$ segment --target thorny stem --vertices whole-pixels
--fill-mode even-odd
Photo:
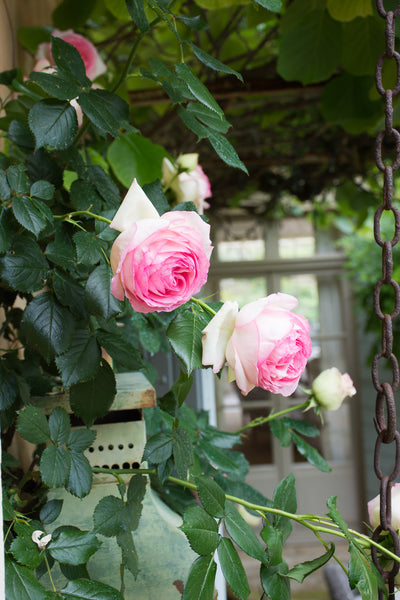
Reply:
[[[202,308],[207,311],[214,316],[216,315],[216,311],[214,311],[211,307],[201,300],[194,297],[193,298],[192,296],[191,301],[195,303]]]
[[[281,417],[283,415],[308,407],[309,402],[308,400],[298,405],[293,406],[275,413],[271,413],[266,417],[258,417],[243,427],[239,429],[234,432],[236,434],[240,434],[246,430],[269,422],[274,419]]]
[[[259,505],[255,504],[229,494],[224,495],[227,500],[241,505],[250,510],[257,512],[264,517],[269,513],[278,515],[292,520],[309,529],[319,538],[319,533],[326,533],[340,538],[345,540],[348,539],[344,533],[340,531],[338,525],[326,517],[321,517],[317,515],[301,514],[295,514],[276,508]],[[349,533],[353,535],[362,546],[367,547],[374,546],[391,559],[400,562],[400,558],[392,552],[367,536],[350,528]],[[134,474],[139,473],[151,475],[156,475],[156,469],[112,469],[92,467],[92,472],[97,473],[122,474]],[[169,476],[168,480],[178,485],[192,490],[197,491],[197,486],[193,483]],[[309,522],[310,520],[317,524],[315,525]],[[320,526],[323,524],[328,526]]]

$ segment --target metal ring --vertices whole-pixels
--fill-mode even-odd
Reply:
[[[378,392],[383,393],[384,391],[383,384],[379,383],[378,362],[381,358],[389,359],[392,364],[392,384],[389,384],[394,392],[397,389],[399,384],[399,367],[398,362],[396,356],[392,353],[389,357],[385,357],[382,351],[381,353],[375,355],[373,359],[372,364],[371,371],[373,384],[375,388]]]
[[[393,171],[395,171],[399,168],[400,164],[400,133],[396,129],[392,129],[390,133],[385,131],[381,131],[377,136],[376,140],[375,153],[376,164],[379,170],[383,172],[385,171],[385,166],[382,159],[382,143],[385,135],[389,135],[395,139],[395,151],[396,153],[394,162],[391,166]]]
[[[383,197],[384,201],[383,206],[384,210],[392,210],[393,190],[394,186],[393,185],[393,170],[390,166],[386,166],[384,173],[383,193]],[[399,219],[399,230],[400,228],[400,217]]]
[[[398,208],[392,205],[390,208],[385,208],[384,206],[380,206],[376,211],[374,217],[374,237],[377,244],[383,248],[385,241],[382,239],[380,231],[380,222],[383,212],[390,210],[393,214],[395,223],[394,230],[394,235],[391,241],[391,245],[394,246],[399,242],[400,238],[400,212]]]
[[[396,429],[396,409],[395,400],[392,387],[387,383],[382,383],[382,392],[377,393],[376,404],[376,424],[378,431],[383,433],[383,443],[387,444],[394,441]],[[387,420],[385,417],[385,403],[386,404]]]
[[[378,58],[375,70],[375,82],[378,93],[382,96],[384,96],[387,88],[384,88],[382,78],[383,65],[385,60],[390,60],[395,59],[397,69],[395,86],[391,90],[395,97],[400,91],[400,54],[396,50],[390,57],[386,51]]]
[[[377,10],[380,16],[385,19],[388,12],[384,7],[383,0],[376,0],[376,4]],[[398,1],[398,4],[396,8],[393,12],[393,15],[395,19],[400,13],[400,1]]]
[[[393,322],[389,314],[385,314],[382,323],[382,354],[385,358],[389,358],[393,351]]]
[[[383,285],[391,285],[393,289],[394,293],[394,307],[392,313],[384,313],[386,314],[390,314],[391,319],[396,318],[400,313],[400,287],[398,283],[393,279],[391,279],[390,283],[385,283],[382,278],[376,283],[374,287],[373,298],[373,304],[375,313],[377,317],[382,321],[385,317],[380,305],[380,295]]]
[[[380,457],[381,447],[383,440],[384,432],[379,432],[376,441],[374,453],[374,467],[376,475],[380,480],[384,477],[382,472],[380,468],[379,461]],[[396,430],[394,440],[396,444],[395,465],[391,473],[388,477],[390,482],[393,482],[398,476],[400,472],[400,434]]]

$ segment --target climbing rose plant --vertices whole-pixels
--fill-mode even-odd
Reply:
[[[242,600],[248,599],[250,588],[236,546],[259,562],[264,597],[279,600],[290,598],[290,580],[302,581],[334,556],[334,543],[326,544],[320,557],[289,569],[282,553],[293,520],[313,531],[319,539],[326,530],[348,540],[351,558],[348,577],[365,599],[374,599],[382,581],[369,559],[370,537],[347,529],[333,498],[328,499],[328,516],[296,515],[297,502],[294,475],[288,474],[267,499],[244,481],[250,465],[238,449],[244,430],[270,422],[272,431],[283,445],[293,442],[318,469],[329,472],[330,466],[305,438],[318,435],[319,429],[287,415],[297,409],[333,410],[355,391],[349,376],[330,371],[321,374],[301,404],[253,421],[236,433],[221,432],[185,404],[195,369],[211,367],[216,374],[226,366],[244,395],[256,386],[288,396],[297,388],[311,351],[308,321],[294,310],[298,300],[285,294],[274,294],[238,309],[237,303],[207,302],[201,298],[211,256],[210,228],[204,215],[213,192],[196,151],[175,157],[153,140],[144,138],[136,128],[138,115],[127,101],[134,82],[151,82],[164,89],[181,119],[198,138],[207,139],[228,168],[247,169],[226,136],[229,126],[221,108],[197,75],[197,64],[241,78],[240,74],[194,45],[192,37],[207,24],[200,14],[180,13],[171,2],[115,2],[114,12],[94,15],[85,28],[77,10],[78,33],[70,28],[71,13],[65,0],[56,14],[58,28],[27,28],[20,34],[36,61],[30,74],[18,68],[0,73],[0,83],[10,90],[2,101],[2,151],[0,155],[0,258],[3,349],[0,362],[0,412],[3,454],[3,509],[5,540],[6,595],[8,599],[92,598],[122,600],[126,589],[133,589],[142,565],[140,555],[135,559],[134,542],[149,478],[156,491],[182,515],[181,528],[197,556],[183,583],[183,600],[213,599],[217,555],[229,588]],[[142,456],[148,467],[123,470],[130,478],[126,484],[115,469],[98,469],[116,477],[115,494],[100,499],[85,531],[72,526],[62,500],[47,497],[56,488],[81,499],[90,494],[94,473],[86,454],[96,438],[92,424],[109,414],[116,391],[115,372],[140,371],[153,383],[158,378],[148,357],[161,350],[174,352],[182,364],[181,374],[168,393],[157,399],[157,408],[145,410],[149,436]],[[95,561],[102,537],[114,537],[121,551],[121,589],[90,578],[87,561]],[[35,448],[26,473],[9,450],[15,431]],[[38,407],[37,396],[49,401],[67,392],[72,416],[55,403],[48,418]],[[157,51],[170,39],[182,51],[175,61]],[[257,1],[266,15],[281,8],[278,0]],[[249,523],[256,514],[262,520],[261,534],[257,536]],[[53,575],[57,565],[65,577],[63,584]],[[378,546],[383,558],[390,556],[384,542]],[[128,151],[132,166],[122,168]],[[139,62],[143,45],[145,60]]]

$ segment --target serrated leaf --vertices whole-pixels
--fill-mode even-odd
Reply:
[[[32,72],[30,75],[30,79],[36,83],[46,92],[50,95],[53,96],[59,100],[71,100],[78,96],[81,91],[81,88],[75,80],[62,71],[56,71],[52,73],[40,72]]]
[[[168,459],[171,455],[173,450],[173,441],[171,436],[161,432],[149,438],[146,444],[143,455],[143,460],[147,460],[153,464],[157,464],[163,462]]]
[[[210,55],[200,48],[195,45],[196,44],[191,43],[193,51],[198,60],[208,67],[218,72],[222,72],[224,73],[233,75],[243,82],[243,78],[241,74],[230,67],[226,65],[214,57]],[[279,2],[281,0],[269,0],[269,2],[277,1]]]
[[[96,438],[96,431],[83,428],[79,428],[77,429],[73,429],[70,433],[66,444],[68,448],[77,452],[82,452],[91,446]]]
[[[51,445],[43,451],[40,462],[40,470],[43,481],[49,488],[56,488],[62,486],[68,481],[71,463],[71,452],[62,446]]]
[[[33,348],[39,352],[45,359],[48,363],[55,355],[66,351],[71,341],[74,328],[74,320],[70,312],[64,307],[59,304],[54,296],[51,292],[43,292],[34,298],[28,305],[24,312],[24,316],[22,322],[22,328],[25,336]]]
[[[277,438],[279,442],[282,447],[288,447],[291,442],[291,433],[289,428],[283,419],[275,419],[269,423],[272,434]]]
[[[108,165],[103,158],[104,169],[101,165],[95,164],[90,165],[87,170],[87,175],[91,183],[96,189],[98,193],[102,198],[107,208],[118,208],[121,202],[121,196],[118,187],[108,173]],[[101,225],[97,220],[96,225]],[[107,167],[107,171],[106,173],[105,167]]]
[[[127,506],[123,500],[115,496],[110,495],[102,498],[97,505],[93,513],[94,531],[108,537],[116,536],[128,529],[129,529],[129,512]]]
[[[196,312],[185,310],[179,311],[167,330],[167,336],[171,344],[174,351],[182,361],[188,374],[197,368],[202,368],[202,332],[210,320],[202,313]]]
[[[227,532],[234,542],[247,554],[264,564],[267,564],[268,558],[264,548],[253,530],[243,518],[233,505],[231,503],[226,512],[224,523]]]
[[[17,430],[21,437],[34,444],[46,443],[50,438],[50,428],[46,417],[40,409],[31,405],[27,405],[20,411],[17,422]]]
[[[203,555],[207,555],[215,551],[219,543],[220,537],[218,531],[218,526],[216,522],[202,507],[197,505],[187,507],[183,516],[183,522],[180,528],[186,535],[192,549],[198,554]]]
[[[239,556],[230,539],[222,537],[218,549],[218,554],[223,574],[228,584],[234,593],[242,600],[246,600],[250,594],[250,589],[245,571]]]
[[[127,490],[127,502],[129,513],[129,527],[131,531],[136,530],[139,524],[143,506],[143,502],[147,488],[148,480],[143,474],[132,475]]]
[[[49,524],[53,522],[57,519],[61,512],[63,504],[63,500],[59,499],[52,499],[43,506],[40,511],[40,520],[45,524]]]
[[[181,80],[185,82],[193,96],[202,104],[203,104],[212,110],[221,117],[223,116],[223,112],[208,90],[204,85],[185,63],[179,63],[175,65],[175,72]]]
[[[81,263],[87,265],[93,265],[99,262],[104,256],[101,245],[97,239],[91,233],[84,231],[79,231],[74,236],[74,241],[76,248],[78,260]]]
[[[74,581],[70,581],[65,588],[62,589],[60,593],[63,600],[124,600],[122,595],[118,590],[100,582],[84,579]]]
[[[48,274],[49,266],[39,246],[30,235],[21,235],[15,237],[10,247],[4,256],[0,257],[0,274],[5,283],[13,289],[23,292],[30,293],[42,289],[46,281]]]
[[[349,581],[351,589],[357,588],[360,593],[363,600],[374,600],[379,597],[378,590],[380,589],[384,590],[385,586],[383,585],[382,578],[374,566],[372,562],[367,560],[366,558],[354,544],[350,542],[349,549],[350,554],[349,567]]]
[[[51,200],[53,197],[55,189],[54,185],[48,181],[44,180],[38,180],[31,185],[30,191],[30,195],[43,200]]]
[[[49,146],[55,149],[62,149],[66,148],[73,142],[78,130],[78,123],[75,109],[69,103],[53,99],[45,99],[34,104],[29,113],[28,119],[30,127],[35,137],[36,143],[36,150],[45,146]]]
[[[92,486],[93,476],[92,469],[88,460],[82,453],[72,450],[70,453],[71,463],[68,481],[65,486],[70,493],[79,498],[82,498],[90,492]]]
[[[90,576],[86,567],[86,565],[77,565],[77,566],[62,564],[64,563],[59,563],[60,569],[63,575],[69,580],[74,580],[83,578],[90,579]]]
[[[213,600],[214,596],[214,585],[217,566],[212,555],[210,556],[201,556],[192,564],[182,596],[182,600]]]
[[[78,50],[72,45],[59,37],[52,37],[51,53],[56,65],[66,79],[69,76],[70,81],[75,80],[79,85],[79,87],[91,87],[91,80],[86,76],[86,71],[84,62]],[[77,92],[73,97],[76,97]]]
[[[97,551],[101,544],[93,533],[70,528],[63,530],[56,530],[51,541],[47,548],[51,556],[58,561],[70,565],[80,565],[86,563],[91,556]]]
[[[22,600],[46,600],[46,590],[37,580],[31,569],[18,564],[12,560],[6,555],[5,560],[5,586],[6,598]]]
[[[84,179],[77,179],[72,182],[70,189],[70,201],[72,206],[79,211],[91,210],[91,212],[98,213],[101,211],[102,201],[100,196],[93,185],[88,181]],[[89,232],[83,231],[77,232],[85,235],[93,237]],[[84,258],[84,251],[80,256]]]
[[[11,214],[11,210],[3,207],[0,213],[0,253],[6,252],[11,244],[13,233],[13,228],[12,224],[13,218]],[[1,192],[0,197],[1,199]]]
[[[347,523],[345,522],[336,506],[337,496],[331,496],[327,501],[327,507],[329,508],[328,515],[338,526],[344,535],[351,541],[351,536],[349,532]]]
[[[328,551],[321,556],[317,558],[310,561],[306,561],[297,565],[288,571],[287,577],[294,579],[300,583],[302,583],[306,577],[322,567],[330,560],[333,555],[335,551],[335,547],[332,542]]]
[[[225,117],[221,118],[212,111],[203,105],[196,103],[192,102],[187,105],[186,110],[186,114],[194,117],[199,120],[205,125],[210,128],[222,133],[226,133],[231,126],[229,122],[224,118]]]
[[[314,425],[304,420],[300,420],[288,417],[284,417],[282,420],[287,426],[301,434],[307,437],[315,437],[320,435],[320,430]]]
[[[63,31],[69,28],[77,29],[85,25],[96,5],[96,0],[87,0],[83,3],[79,0],[62,0],[52,12],[52,21],[56,27]]]
[[[248,462],[242,453],[234,451],[225,451],[214,446],[210,443],[201,439],[197,446],[198,450],[203,452],[212,465],[213,466],[229,476],[233,479],[243,479],[249,470],[249,464]]]
[[[132,19],[138,28],[142,33],[148,31],[150,26],[145,13],[143,0],[125,0],[127,8]]]
[[[0,170],[0,198],[2,201],[6,201],[10,198],[11,192],[10,187],[7,180],[7,176],[4,170]]]
[[[2,360],[0,363],[0,410],[4,410],[10,407],[13,403],[18,393],[17,380],[14,373],[9,371],[4,364]]]
[[[53,269],[53,290],[58,300],[65,306],[69,307],[73,315],[78,319],[87,318],[87,312],[84,300],[84,290],[75,279],[71,277],[65,272],[58,268]]]
[[[118,333],[113,333],[101,330],[96,330],[96,336],[99,343],[113,359],[120,366],[129,371],[139,370],[143,365],[143,358],[138,348],[131,343],[118,330]]]
[[[27,124],[24,123],[15,119],[10,123],[8,130],[8,138],[16,144],[26,150],[27,149],[31,150],[34,148],[35,144],[34,136],[32,134]]]
[[[306,458],[309,463],[316,467],[320,470],[324,472],[330,472],[332,469],[322,456],[319,454],[318,450],[309,444],[300,436],[296,433],[292,431],[292,439],[298,450],[300,454]]]
[[[77,100],[83,111],[92,122],[103,134],[108,133],[116,137],[120,128],[122,123],[129,120],[129,106],[122,98],[106,90],[100,89],[92,89],[87,92],[80,94]]]
[[[144,185],[143,190],[154,206],[159,214],[161,215],[170,210],[170,206],[162,188],[161,182],[157,179],[156,181]]]
[[[292,473],[278,484],[274,492],[273,501],[273,507],[290,513],[295,513],[297,509],[297,502],[295,484],[295,479]],[[278,515],[274,515],[273,522],[274,527],[280,529],[282,532],[285,540],[289,536],[292,529],[292,526],[288,518]]]
[[[193,464],[193,448],[191,440],[186,430],[182,427],[176,427],[173,432],[173,453],[176,470],[180,479],[187,480],[189,471],[189,467]]]
[[[209,132],[208,138],[212,146],[220,158],[228,165],[233,167],[238,168],[248,174],[248,170],[244,164],[240,159],[235,149],[226,138],[217,132]]]
[[[120,546],[122,554],[122,564],[131,572],[135,579],[139,572],[139,560],[131,531],[124,531],[117,536],[117,544]]]
[[[56,407],[52,412],[49,418],[50,437],[54,444],[65,444],[68,438],[70,431],[70,420],[68,415],[66,411],[61,407]]]
[[[267,546],[267,548],[269,563],[272,566],[279,565],[282,561],[282,555],[284,540],[282,531],[273,527],[272,525],[266,525],[262,530],[260,534]]]
[[[116,392],[116,386],[115,377],[112,369],[106,361],[102,361],[101,365],[97,371],[95,376],[88,381],[71,386],[70,391],[70,403],[72,411],[84,421],[85,425],[89,426],[98,418],[105,416],[108,412],[114,399]]]
[[[33,528],[27,524],[17,523],[14,526],[14,530],[17,535],[13,540],[10,549],[15,559],[18,562],[32,569],[34,569],[40,564],[43,559],[36,544],[32,540]]]
[[[112,273],[108,265],[98,265],[90,275],[87,281],[85,289],[85,299],[88,307],[91,312],[107,320],[121,312],[122,306],[121,302],[116,299],[111,293],[111,283]]]
[[[27,194],[29,191],[29,179],[24,165],[20,164],[18,165],[11,165],[7,170],[7,177],[9,185],[13,189],[16,194]]]
[[[254,0],[255,2],[264,8],[273,12],[279,12],[282,8],[282,0]]]
[[[197,487],[199,498],[204,508],[211,516],[219,518],[223,517],[225,513],[225,494],[221,487],[212,479],[206,476],[200,476],[195,479]]]
[[[101,354],[95,337],[91,335],[89,331],[85,329],[78,329],[73,334],[70,346],[67,352],[56,358],[56,363],[61,373],[64,385],[69,386],[79,382],[84,382],[94,378],[100,366]]]
[[[289,579],[284,576],[288,569],[286,563],[283,562],[278,565],[268,567],[261,565],[260,577],[263,589],[265,593],[270,600],[290,600],[290,588]]]

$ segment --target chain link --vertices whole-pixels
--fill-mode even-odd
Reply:
[[[384,177],[382,205],[376,210],[374,221],[374,235],[376,243],[382,248],[382,277],[375,286],[373,297],[374,312],[382,322],[382,334],[381,351],[374,356],[371,369],[373,384],[377,392],[375,412],[375,425],[377,432],[374,456],[374,467],[376,475],[380,482],[380,524],[373,533],[373,540],[378,541],[379,536],[384,530],[392,537],[394,553],[400,557],[399,537],[391,524],[391,486],[400,473],[400,434],[397,430],[396,419],[396,409],[394,393],[399,386],[400,376],[398,360],[393,353],[393,321],[400,313],[400,286],[393,278],[393,247],[400,241],[400,212],[393,204],[393,173],[400,168],[400,134],[393,126],[393,100],[400,92],[400,55],[395,49],[395,20],[400,14],[400,0],[394,11],[386,11],[383,0],[375,0],[378,13],[385,21],[385,52],[378,58],[375,73],[375,80],[377,91],[383,97],[385,114],[385,129],[377,135],[375,150],[376,165]],[[394,560],[391,570],[384,570],[379,563],[377,551],[373,546],[371,553],[373,562],[381,574],[384,582],[388,585],[389,599],[394,599],[394,580],[399,570],[399,563]],[[388,475],[383,473],[380,464],[381,448],[383,444],[393,444],[395,457],[392,472]],[[396,81],[393,89],[384,89],[382,74],[384,62],[393,59],[396,63]],[[383,214],[391,211],[394,221],[394,234],[392,240],[383,240],[381,234],[381,221]],[[381,291],[384,286],[391,286],[394,298],[394,305],[391,313],[385,312],[381,302]],[[382,358],[392,367],[392,383],[380,382],[378,365]],[[394,147],[394,155],[391,166],[388,160],[383,158],[383,148],[389,141]],[[379,591],[379,600],[383,599],[383,593]]]

